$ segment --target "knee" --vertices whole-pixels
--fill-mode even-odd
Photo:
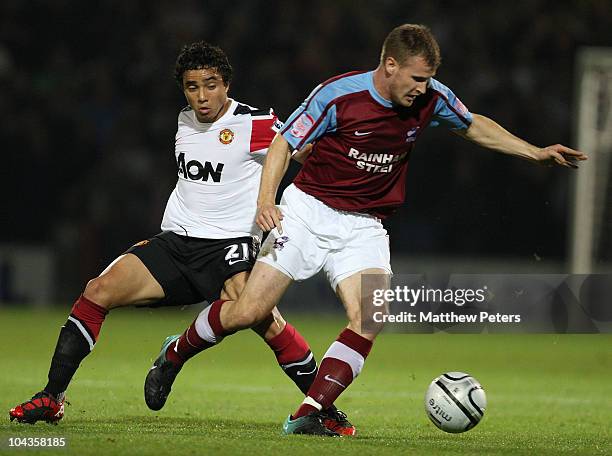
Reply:
[[[113,291],[112,279],[109,279],[107,275],[103,275],[90,280],[87,284],[83,293],[86,298],[98,305],[109,310],[117,306]]]
[[[265,315],[259,315],[259,312],[255,309],[249,309],[239,305],[237,305],[228,316],[230,317],[227,325],[229,330],[239,330],[253,327],[259,324],[263,320],[265,319]]]

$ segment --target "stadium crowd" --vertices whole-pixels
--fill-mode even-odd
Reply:
[[[27,2],[6,0],[0,3],[0,136],[4,152],[2,187],[4,192],[2,238],[4,243],[30,242],[52,244],[61,262],[57,272],[76,288],[132,243],[156,233],[168,195],[176,179],[172,138],[176,130],[176,113],[186,104],[172,78],[173,58],[184,43],[203,38],[222,46],[234,64],[236,76],[230,94],[259,107],[272,106],[283,119],[319,81],[354,68],[374,69],[377,53],[388,28],[404,22],[429,24],[441,46],[443,63],[436,77],[453,89],[471,111],[491,117],[534,144],[545,145],[555,140],[573,146],[574,67],[577,48],[584,45],[611,46],[612,3],[606,0],[518,0],[514,2],[378,1],[260,1],[207,2],[190,0],[178,3],[167,0],[154,2],[108,0],[92,3],[69,0]],[[450,135],[424,135],[411,160],[407,203],[388,224],[394,251],[412,254],[518,256],[529,260],[564,259],[571,178],[566,169],[545,169],[481,150]]]

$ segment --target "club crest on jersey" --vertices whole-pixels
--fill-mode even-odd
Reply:
[[[405,142],[409,143],[412,142],[416,141],[416,135],[420,127],[419,128],[418,126],[411,129],[406,133],[406,137]]]
[[[222,130],[219,134],[219,141],[223,144],[230,144],[233,140],[235,135],[233,131],[227,128]]]
[[[299,116],[293,123],[292,128],[290,132],[294,137],[298,138],[302,138],[306,136],[312,127],[314,123],[313,118],[307,113],[305,112]]]
[[[275,239],[273,246],[274,249],[279,251],[283,249],[285,244],[285,243],[289,241],[289,237],[287,236],[282,236],[280,237]]]

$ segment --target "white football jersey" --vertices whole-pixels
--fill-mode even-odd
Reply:
[[[175,153],[178,169],[178,181],[168,200],[161,226],[162,230],[192,237],[218,239],[257,235],[261,233],[255,222],[256,204],[264,158],[270,143],[280,126],[272,110],[261,110],[230,100],[231,104],[226,113],[214,123],[202,123],[198,121],[193,110],[188,106],[179,113],[175,145]]]

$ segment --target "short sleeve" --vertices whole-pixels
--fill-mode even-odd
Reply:
[[[307,99],[295,110],[287,120],[280,132],[294,150],[299,150],[305,145],[313,142],[328,132],[336,130],[336,110],[333,101],[333,91],[329,90],[327,86],[321,85],[314,89]]]
[[[250,144],[250,152],[252,153],[265,154],[271,142],[282,124],[280,122],[272,109],[270,109],[269,115],[265,116],[252,115],[252,126]]]
[[[438,98],[430,125],[434,127],[439,126],[444,126],[452,130],[461,130],[469,128],[472,122],[472,115],[468,109],[454,93],[448,87],[433,78],[430,82],[430,89],[438,93]]]

